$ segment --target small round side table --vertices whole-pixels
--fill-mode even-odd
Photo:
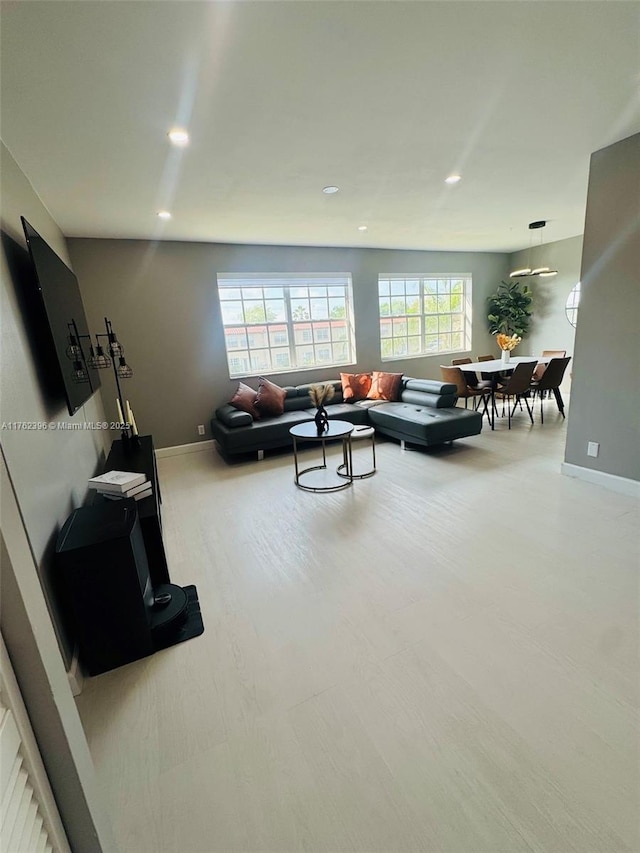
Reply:
[[[345,478],[354,479],[364,479],[373,476],[376,472],[375,431],[373,427],[365,426],[355,426],[351,434],[351,442],[362,439],[370,439],[372,455],[372,462],[371,467],[357,473],[353,459],[350,466],[346,466],[346,459],[337,469],[338,475]]]
[[[352,484],[351,472],[351,434],[354,428],[351,423],[339,420],[330,420],[327,430],[320,434],[317,433],[317,428],[314,422],[305,422],[291,427],[289,431],[293,441],[295,476],[295,483],[297,487],[305,491],[320,492],[329,492],[336,491],[346,488]],[[298,457],[298,444],[299,440],[311,442],[320,442],[322,447],[322,463],[300,469]],[[342,439],[342,454],[345,473],[340,475],[337,471],[327,469],[326,450],[326,440]]]

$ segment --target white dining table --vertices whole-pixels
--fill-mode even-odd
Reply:
[[[496,359],[479,362],[474,362],[457,365],[464,372],[500,373],[500,372],[512,370],[520,363],[538,363],[547,364],[555,356],[511,356],[509,360],[506,364],[501,359]],[[495,401],[495,388],[491,387],[491,406],[489,415],[489,408],[487,408],[487,413],[492,431],[495,427],[495,416],[496,412]]]
[[[533,362],[547,364],[555,356],[511,356],[507,364],[503,363],[500,358],[486,361],[467,363],[458,365],[463,372],[476,372],[497,373],[505,370],[509,370],[519,363]]]

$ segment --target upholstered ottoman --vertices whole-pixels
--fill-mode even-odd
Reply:
[[[482,428],[482,413],[455,407],[437,408],[404,402],[391,402],[379,405],[369,410],[369,418],[376,431],[400,440],[403,447],[405,441],[426,446],[436,445],[479,434]]]

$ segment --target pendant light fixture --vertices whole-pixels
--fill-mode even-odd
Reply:
[[[538,276],[543,277],[551,277],[557,275],[558,271],[550,269],[548,266],[543,266],[532,269],[530,262],[531,259],[532,239],[530,234],[530,240],[527,261],[527,267],[513,271],[509,274],[511,278]],[[531,230],[536,230],[544,228],[546,224],[545,220],[530,222],[528,228]],[[540,247],[542,244],[542,232],[540,235]]]

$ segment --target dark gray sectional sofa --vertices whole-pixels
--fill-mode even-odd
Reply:
[[[355,425],[372,425],[377,432],[404,442],[426,446],[441,444],[480,433],[482,428],[482,413],[456,407],[456,386],[450,383],[407,377],[402,377],[400,400],[395,402],[362,400],[352,404],[343,402],[341,380],[330,379],[312,384],[334,384],[335,395],[331,403],[326,406],[329,418],[349,421]],[[260,459],[264,450],[293,446],[289,429],[296,424],[313,419],[316,411],[309,397],[310,384],[286,388],[287,395],[284,402],[284,413],[280,416],[254,420],[250,414],[226,404],[217,409],[211,421],[212,434],[223,457],[230,459],[249,453],[257,453]]]

